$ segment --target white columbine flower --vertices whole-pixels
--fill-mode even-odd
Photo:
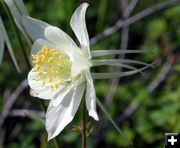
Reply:
[[[92,77],[96,79],[101,79],[105,78],[118,77],[132,74],[141,71],[135,69],[122,63],[127,62],[135,62],[130,60],[118,60],[114,59],[106,60],[92,60],[92,57],[124,53],[135,53],[139,51],[115,50],[110,50],[96,51],[90,52],[89,41],[85,20],[85,13],[88,6],[88,3],[84,3],[77,8],[72,17],[70,23],[71,27],[79,41],[81,47],[78,47],[72,39],[64,32],[60,29],[39,20],[35,19],[25,16],[23,18],[23,24],[27,32],[30,36],[35,42],[32,48],[31,55],[31,59],[33,67],[28,76],[28,82],[31,89],[31,95],[42,99],[46,99],[51,100],[47,110],[46,115],[46,129],[48,133],[48,141],[56,136],[63,130],[65,126],[71,122],[79,106],[85,90],[86,90],[85,101],[86,99],[86,105],[89,115],[95,119],[95,120],[99,120],[96,110],[96,97],[95,90]],[[101,65],[106,65],[119,66],[129,68],[134,70],[126,72],[120,73],[90,73],[90,68],[93,66],[98,66]]]

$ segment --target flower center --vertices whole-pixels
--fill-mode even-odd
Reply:
[[[47,45],[44,45],[40,51],[33,55],[32,54],[33,62],[34,66],[35,64],[34,71],[34,72],[38,72],[38,77],[33,80],[41,81],[43,85],[43,86],[48,85],[50,85],[52,89],[53,90],[57,88],[61,83],[65,85],[68,83],[66,81],[71,78],[71,65],[72,65],[70,60],[67,56],[63,55],[59,49],[53,49],[55,48],[50,49]]]

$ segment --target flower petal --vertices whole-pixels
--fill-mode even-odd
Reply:
[[[49,100],[53,99],[53,98],[56,94],[56,93],[62,89],[60,88],[64,86],[62,86],[57,89],[53,91],[52,90],[51,88],[45,87],[44,88],[40,87],[43,89],[35,90],[31,89],[30,91],[30,95],[34,97],[41,98],[39,99]]]
[[[37,72],[33,72],[33,69],[29,72],[28,77],[28,83],[31,89],[31,90],[30,94],[35,97],[37,97],[43,99],[52,99],[60,90],[64,88],[64,85],[60,85],[58,88],[53,91],[51,87],[52,86],[43,86],[42,82],[35,80],[33,79],[38,77],[38,73]]]
[[[123,54],[136,53],[144,53],[148,51],[138,50],[131,50],[127,49],[129,50],[124,50],[120,49],[112,50],[108,49],[110,50],[97,50],[91,51],[91,56],[94,57],[102,56],[107,55]]]
[[[85,86],[83,82],[81,85],[75,88],[68,93],[60,104],[61,105],[59,105],[55,107],[53,106],[52,101],[50,103],[46,113],[46,129],[48,133],[48,140],[50,140],[58,135],[64,128],[67,125],[71,122],[74,117],[75,113],[76,113],[81,101],[84,92],[84,88]]]
[[[45,31],[45,36],[47,40],[48,40],[59,47],[60,49],[61,50],[67,53],[68,55],[70,51],[71,53],[74,48],[78,48],[77,46],[71,38],[70,36],[65,33],[65,32],[58,28],[53,26],[50,26],[46,28]]]
[[[114,66],[118,67],[125,68],[133,70],[137,69],[136,68],[132,66],[125,64],[112,61],[108,61],[108,59],[106,62],[106,60],[98,62],[98,59],[96,62],[92,62],[92,66],[94,67],[95,66],[104,66],[102,65]]]
[[[95,79],[108,79],[112,78],[123,77],[138,73],[140,73],[144,70],[150,67],[152,67],[152,64],[150,64],[141,68],[129,71],[122,72],[118,72],[110,73],[111,72],[107,73],[91,73],[91,74],[94,80]]]
[[[25,29],[28,34],[32,39],[34,41],[41,38],[44,39],[45,39],[44,32],[45,28],[49,26],[51,26],[47,23],[34,18],[26,16],[22,16],[22,23]]]
[[[72,17],[70,21],[70,23],[71,27],[79,41],[81,45],[81,48],[84,49],[89,58],[91,58],[91,56],[89,46],[89,38],[86,25],[85,18],[86,8],[87,10],[88,4],[86,3],[81,4],[78,8],[77,8]]]
[[[99,120],[96,110],[96,98],[95,89],[94,87],[92,78],[89,71],[88,71],[86,75],[87,82],[86,95],[86,104],[89,114],[89,116],[93,117],[94,119],[98,121]]]
[[[81,54],[80,54],[77,52],[73,52],[71,58],[70,56],[72,63],[71,72],[73,77],[74,76],[75,76],[81,73],[82,73],[83,70],[88,69],[89,69],[90,65],[91,67],[92,65],[90,61],[83,53]]]
[[[53,106],[58,106],[63,100],[66,95],[76,87],[78,86],[85,81],[84,77],[82,75],[78,80],[74,81],[73,80],[70,84],[59,91],[58,94],[54,95],[54,97],[52,98],[54,98],[51,102]]]
[[[98,60],[91,60],[93,66],[94,65],[105,63],[118,63],[116,64],[121,63],[125,63],[138,64],[147,66],[150,64],[147,63],[135,60],[125,59],[102,59]]]

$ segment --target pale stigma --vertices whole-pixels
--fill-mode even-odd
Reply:
[[[41,81],[44,87],[46,85],[51,86],[52,90],[56,89],[61,84],[67,85],[66,84],[68,83],[66,81],[70,79],[71,79],[71,65],[72,65],[70,60],[67,56],[63,55],[59,49],[53,48],[48,48],[47,44],[46,46],[45,44],[42,49],[38,52],[37,53],[32,55],[34,67],[34,72],[36,72],[38,73],[38,77],[36,78],[34,78],[34,80]]]

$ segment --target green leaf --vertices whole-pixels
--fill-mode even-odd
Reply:
[[[14,21],[16,25],[23,35],[23,36],[26,40],[28,44],[31,48],[32,45],[31,42],[24,29],[22,25],[22,15],[24,15],[28,16],[28,13],[26,8],[22,0],[5,0],[5,2],[9,8],[10,11],[13,17]]]
[[[16,60],[14,53],[12,49],[11,43],[10,42],[6,31],[1,18],[0,19],[0,23],[2,28],[0,29],[2,29],[2,33],[4,37],[4,40],[6,44],[8,49],[13,62],[18,72],[20,72],[20,69]]]
[[[1,65],[4,51],[4,38],[3,27],[3,23],[1,17],[0,18],[0,65]]]
[[[26,15],[28,16],[29,14],[27,9],[23,1],[24,0],[13,0],[15,5],[21,14]]]

